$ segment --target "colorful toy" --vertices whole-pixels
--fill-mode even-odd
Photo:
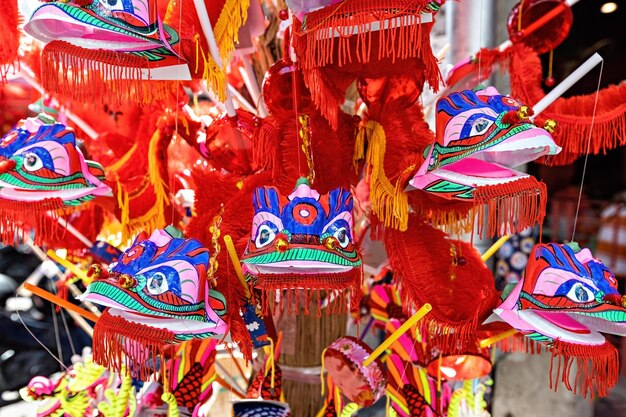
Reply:
[[[222,318],[226,311],[225,299],[211,288],[206,278],[209,260],[209,251],[197,241],[183,238],[179,231],[170,227],[164,230],[157,230],[149,238],[144,234],[138,236],[134,243],[108,271],[96,265],[89,270],[93,279],[82,299],[108,307],[96,325],[94,335],[94,360],[118,371],[124,362],[133,374],[145,379],[149,373],[146,362],[162,354],[163,345],[177,343],[192,339],[201,339],[224,334],[228,330]]]
[[[391,409],[401,417],[424,416],[444,416],[450,400],[450,387],[444,383],[439,387],[436,379],[428,375],[425,369],[402,360],[399,355],[392,353],[385,358],[385,363],[389,377],[385,393],[390,401]]]
[[[494,87],[477,91],[466,90],[440,98],[437,103],[436,140],[425,152],[425,161],[410,182],[411,187],[427,193],[434,197],[469,202],[473,202],[478,212],[478,232],[491,236],[505,234],[513,230],[517,231],[543,221],[547,196],[545,186],[529,175],[511,169],[546,155],[555,155],[560,151],[547,130],[536,127],[529,119],[529,110],[510,97],[499,94]],[[487,203],[489,215],[487,225],[483,224],[485,205]],[[428,206],[420,210],[428,211]]]
[[[265,295],[263,303],[265,309],[269,308],[267,293],[275,291],[286,291],[288,309],[297,304],[296,290],[305,289],[306,299],[304,306],[307,313],[313,291],[330,290],[333,304],[343,311],[347,310],[346,293],[350,294],[353,304],[359,291],[361,276],[361,260],[352,236],[352,195],[344,189],[336,189],[323,196],[311,189],[307,180],[301,179],[292,194],[282,197],[275,187],[258,187],[253,196],[254,216],[250,240],[242,259],[245,271],[253,277],[251,286],[261,289]]]
[[[564,360],[561,380],[567,388],[576,392],[577,386],[569,380],[570,368],[575,361],[577,365],[576,381],[583,383],[580,388],[583,395],[606,395],[608,389],[617,382],[617,352],[600,332],[625,335],[626,310],[622,296],[617,289],[617,281],[611,271],[591,255],[588,249],[581,249],[575,244],[564,245],[552,243],[535,245],[531,253],[525,275],[495,310],[492,319],[499,318],[531,339],[549,347],[554,357]]]
[[[338,388],[340,393],[350,401],[362,407],[366,407],[371,405],[384,395],[384,389],[386,380],[384,367],[380,361],[375,361],[369,366],[363,366],[363,362],[372,352],[368,345],[353,337],[345,336],[338,339],[327,347],[323,355],[323,367],[328,371],[328,376],[332,381],[334,386]]]
[[[291,412],[289,407],[287,404],[275,401],[257,400],[241,400],[233,403],[233,417],[252,417],[262,415],[260,416],[275,417],[291,417]]]
[[[80,150],[73,130],[43,114],[36,118],[24,119],[0,140],[0,217],[2,221],[2,237],[5,242],[12,242],[16,228],[37,229],[36,241],[42,241],[51,227],[45,227],[50,220],[45,213],[61,215],[81,206],[99,196],[112,196],[111,190],[104,182],[104,170],[100,164],[86,159]]]

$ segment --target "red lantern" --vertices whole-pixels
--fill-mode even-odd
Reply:
[[[294,105],[295,100],[298,113],[309,113],[311,109],[311,100],[310,93],[305,84],[301,72],[296,69],[295,64],[288,59],[280,59],[273,64],[266,73],[263,83],[263,99],[268,110],[274,115],[283,114],[287,112],[295,112]]]
[[[231,117],[226,114],[219,118],[213,121],[206,131],[206,138],[204,142],[199,144],[200,151],[204,157],[212,161],[212,164],[219,169],[223,169],[231,173],[241,175],[250,175],[256,170],[252,163],[252,139],[255,131],[258,126],[258,122],[256,116],[246,111],[239,109],[235,117]]]
[[[564,0],[523,0],[512,9],[507,24],[509,35],[512,41],[519,41],[529,46],[539,54],[542,54],[555,48],[567,37],[573,22],[573,15],[571,10]],[[531,26],[537,25],[537,30],[531,30]],[[553,17],[548,20],[551,15]]]

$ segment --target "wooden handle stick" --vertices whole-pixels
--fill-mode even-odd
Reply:
[[[398,339],[432,310],[432,306],[428,303],[426,303],[401,326],[395,331],[376,348],[369,357],[364,360],[363,365],[368,366],[375,360],[392,344]]]

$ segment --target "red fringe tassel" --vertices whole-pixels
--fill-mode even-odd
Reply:
[[[110,315],[107,308],[98,321],[94,329],[93,342],[93,357],[95,362],[117,372],[122,371],[123,366],[132,377],[147,381],[155,370],[151,365],[156,366],[164,363],[165,345],[176,343],[175,334],[167,329],[160,329],[141,324],[129,322],[121,317]]]
[[[18,52],[20,41],[20,31],[18,27],[20,23],[17,0],[4,0],[0,9],[0,24],[2,29],[0,32],[0,82],[6,82],[6,76],[13,67],[18,59]]]
[[[168,81],[154,81],[142,79],[142,72],[150,69],[149,61],[130,54],[101,49],[93,50],[78,47],[63,41],[53,41],[43,49],[41,58],[42,64],[42,83],[45,90],[51,93],[61,95],[73,100],[84,102],[106,103],[110,105],[120,105],[129,101],[141,104],[147,104],[167,98],[175,89],[175,83]]]
[[[391,57],[393,63],[397,59],[403,59],[419,57],[426,43],[422,33],[423,29],[421,24],[414,24],[431,1],[423,0],[346,0],[338,4],[307,14],[305,22],[295,21],[293,41],[303,68],[308,69],[330,65],[342,66],[355,62],[367,64],[374,55],[379,60]],[[373,32],[369,30],[373,22],[378,22],[383,27],[385,20],[399,19],[399,22],[389,22],[389,28]],[[332,36],[339,29],[356,27],[358,33],[353,35],[353,29],[337,37]]]
[[[61,230],[56,222],[56,217],[63,215],[65,207],[61,198],[51,198],[40,201],[34,202],[24,202],[2,199],[0,199],[0,226],[2,243],[10,245],[14,244],[16,237],[24,237],[29,231],[34,230],[35,234],[34,242],[38,245],[42,244],[49,238],[58,238],[57,233]],[[54,216],[52,219],[45,214],[50,213]]]
[[[338,4],[307,14],[305,22],[295,21],[293,43],[302,68],[305,83],[311,92],[312,100],[329,121],[332,128],[336,131],[339,106],[344,102],[346,89],[357,77],[376,78],[403,73],[408,74],[422,73],[434,90],[438,89],[441,76],[436,59],[430,47],[430,34],[432,23],[414,24],[431,2],[423,0],[346,0]],[[357,33],[332,36],[335,30],[357,27]],[[370,32],[371,23],[378,22],[382,28],[387,20],[388,28]]]
[[[300,275],[280,274],[264,274],[257,276],[254,288],[261,290],[262,295],[261,302],[263,316],[271,315],[278,307],[279,311],[297,315],[299,311],[299,306],[303,305],[305,316],[310,313],[310,306],[315,294],[318,300],[326,299],[328,303],[325,309],[327,315],[347,313],[358,306],[360,301],[360,288],[363,274],[359,268],[345,273],[335,274],[304,274]],[[322,304],[318,303],[316,313],[319,318],[322,314]],[[281,295],[276,306],[276,291]]]
[[[515,352],[533,354],[540,354],[543,350],[543,345],[519,333],[500,341],[495,344],[496,348],[504,352],[512,353]]]
[[[551,348],[552,356],[550,371],[550,387],[556,391],[560,381],[566,389],[575,393],[579,392],[585,399],[589,395],[592,400],[596,394],[600,397],[604,397],[617,382],[619,374],[619,366],[618,353],[615,347],[607,341],[603,345],[595,346],[581,345],[563,342],[556,340]],[[571,377],[572,367],[575,363],[576,372],[573,382]],[[554,366],[555,358],[557,362],[556,374]]]
[[[589,135],[591,131],[590,154],[599,154],[626,144],[626,83],[605,87],[599,91],[596,113],[592,128],[592,118],[596,97],[595,93],[558,99],[535,119],[535,123],[542,127],[546,119],[554,119],[557,123],[557,128],[552,135],[557,143],[564,150],[558,155],[544,158],[543,162],[550,165],[567,165],[586,153]],[[542,86],[543,73],[540,58],[534,50],[522,44],[517,44],[503,52],[484,49],[477,54],[476,62],[480,61],[482,80],[489,76],[495,64],[499,63],[510,72],[512,96],[525,104],[532,106],[545,96]]]
[[[536,224],[542,224],[546,214],[547,194],[547,186],[531,176],[503,184],[477,187],[474,193],[475,209],[478,218],[477,231],[480,236],[486,233],[487,237],[500,236],[520,231]],[[488,223],[485,225],[485,218]]]

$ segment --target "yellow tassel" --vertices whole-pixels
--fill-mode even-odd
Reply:
[[[120,217],[120,221],[122,225],[127,225],[129,222],[129,199],[128,192],[124,188],[122,184],[118,178],[117,183],[117,195],[118,205],[121,211]]]
[[[158,128],[150,140],[148,152],[148,166],[149,180],[153,187],[155,196],[155,206],[148,212],[152,212],[151,218],[154,219],[154,227],[148,232],[150,233],[156,228],[162,228],[166,226],[165,217],[163,211],[163,207],[165,204],[169,204],[169,200],[167,187],[161,175],[160,165],[157,159],[157,147],[162,138],[162,134]],[[147,220],[151,222],[153,220]]]
[[[250,0],[226,0],[219,17],[213,29],[215,38],[224,66],[235,48],[235,44],[239,43],[238,34],[240,27],[244,24],[247,19],[247,14],[250,4]]]
[[[197,42],[197,50],[202,54],[203,70],[202,78],[207,82],[207,88],[214,93],[219,101],[224,102],[227,98],[227,79],[225,70],[221,69],[213,59],[209,53],[208,57]]]
[[[372,210],[383,222],[386,227],[391,227],[403,231],[407,230],[408,224],[408,199],[399,181],[395,185],[390,182],[384,171],[384,160],[386,149],[386,137],[383,127],[376,121],[370,120],[359,134],[364,130],[369,140],[368,148],[366,158],[367,169],[366,174],[369,179],[370,187],[370,199],[372,206]]]
[[[200,59],[199,60],[200,48],[200,36],[197,32],[194,36],[196,54],[195,59],[195,66],[194,73],[198,73],[198,67]]]
[[[353,166],[358,174],[358,162],[364,158],[364,147],[366,132],[366,127],[362,127],[364,128],[360,128],[357,134],[353,156]]]
[[[334,396],[336,415],[338,417],[340,417],[340,411],[342,410],[341,401],[341,395],[340,391],[338,387],[334,387]]]

